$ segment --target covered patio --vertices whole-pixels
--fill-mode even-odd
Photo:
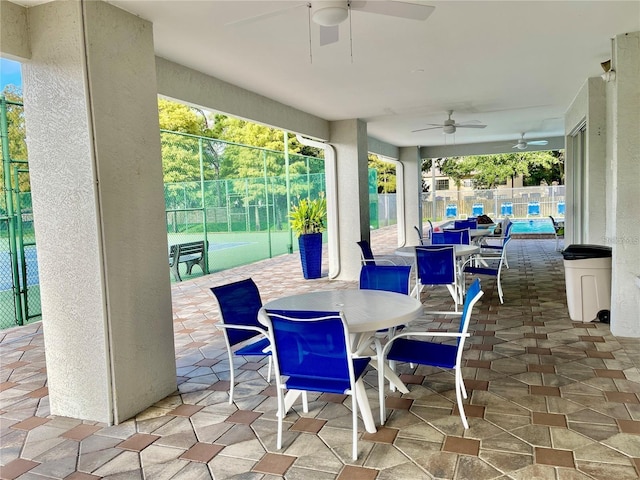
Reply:
[[[286,417],[283,450],[275,450],[276,427],[274,386],[266,381],[267,362],[263,359],[237,359],[238,375],[234,404],[228,404],[229,367],[222,333],[214,326],[220,319],[210,287],[250,277],[257,283],[264,301],[291,294],[323,289],[355,288],[355,282],[334,280],[322,279],[303,281],[297,255],[287,255],[172,285],[173,323],[178,390],[139,414],[115,426],[50,414],[42,323],[2,331],[1,344],[2,381],[0,389],[2,479],[220,479],[227,478],[350,479],[590,479],[631,479],[640,477],[640,340],[612,336],[608,324],[571,322],[567,312],[562,256],[556,252],[554,239],[515,239],[510,243],[509,268],[503,272],[505,304],[499,303],[493,279],[483,280],[484,295],[472,315],[470,347],[466,351],[463,375],[470,394],[465,406],[471,429],[464,431],[455,407],[452,374],[434,368],[400,366],[410,394],[387,393],[388,422],[374,434],[366,434],[360,421],[359,459],[350,461],[350,402],[341,396],[324,395],[311,399],[309,414],[303,414],[299,405]],[[396,226],[370,232],[375,253],[392,253],[396,245]],[[445,290],[422,294],[426,308],[451,309],[450,295]],[[372,369],[366,379],[371,405],[377,417],[376,374]],[[425,314],[418,326],[432,329],[447,328],[449,324]]]

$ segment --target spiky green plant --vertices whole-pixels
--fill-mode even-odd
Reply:
[[[297,206],[292,206],[289,216],[291,229],[298,236],[311,233],[320,233],[324,231],[326,227],[326,218],[327,212],[326,199],[322,196],[316,200],[302,199]]]

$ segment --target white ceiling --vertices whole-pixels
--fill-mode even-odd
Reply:
[[[113,4],[154,23],[154,41],[157,55],[189,67],[328,120],[362,118],[368,123],[368,135],[398,146],[428,146],[502,141],[515,142],[523,131],[528,139],[563,136],[563,114],[587,78],[603,74],[600,63],[611,58],[611,37],[640,29],[640,1],[412,1],[436,7],[428,20],[419,21],[354,11],[351,18],[353,61],[349,49],[349,21],[340,25],[340,42],[319,48],[316,24],[312,30],[312,63],[309,56],[308,11],[304,1],[198,1],[110,0]],[[477,120],[488,125],[486,129],[458,129],[454,137],[437,130],[411,133],[432,123],[442,123],[447,117],[446,110],[454,110],[453,118],[459,122]],[[252,22],[229,23],[299,4],[276,14]]]

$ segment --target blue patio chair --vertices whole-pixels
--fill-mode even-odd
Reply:
[[[501,233],[486,237],[483,237],[483,242],[481,245],[481,251],[477,258],[479,259],[484,258],[489,258],[493,257],[497,258],[503,256],[503,251],[506,247],[505,243],[507,239],[511,238],[511,230],[513,226],[513,222],[507,218],[501,224]],[[505,251],[503,260],[505,268],[509,268],[508,261],[508,257]]]
[[[377,266],[365,265],[361,268],[359,284],[360,289],[379,290],[392,292],[407,295],[409,294],[411,270],[412,266]],[[381,338],[390,337],[397,331],[402,329],[405,325],[401,325],[397,327],[378,331],[372,339],[375,345],[376,352],[379,356],[378,361],[378,365],[382,365],[382,358],[380,357],[382,350]],[[381,423],[385,419],[381,417]],[[382,395],[383,391],[378,391]]]
[[[557,207],[557,212],[559,216],[564,216],[565,214],[565,202],[558,202]]]
[[[505,217],[506,216],[513,216],[513,203],[511,202],[503,202],[501,206],[501,216]]]
[[[463,229],[467,228],[472,229],[477,229],[477,218],[467,218],[469,219],[461,220],[455,220],[454,223],[454,229]]]
[[[344,317],[340,312],[276,310],[267,310],[263,320],[267,326],[273,350],[278,402],[278,419],[277,450],[282,448],[283,419],[286,415],[284,395],[285,390],[309,391],[351,395],[352,399],[352,426],[353,460],[357,460],[357,413],[356,388],[365,388],[361,379],[370,361],[369,357],[355,358],[351,352],[348,326]]]
[[[466,262],[462,269],[465,274],[491,276],[496,278],[497,289],[498,291],[500,303],[503,304],[503,290],[501,284],[501,276],[502,268],[506,258],[507,246],[511,239],[510,235],[504,241],[500,256],[498,257],[486,256],[481,253],[481,257],[485,265],[476,264],[477,259],[471,259]]]
[[[438,232],[434,232],[432,236],[432,244],[470,244],[470,233],[468,228],[464,228],[462,229],[449,229]]]
[[[460,296],[458,274],[456,267],[455,251],[453,245],[432,245],[428,246],[415,247],[416,297],[420,301],[420,295],[424,286],[431,285],[442,285],[446,286],[454,301],[456,312],[461,301]]]
[[[383,350],[383,358],[387,359],[392,366],[397,362],[424,365],[455,370],[455,390],[459,414],[465,429],[469,428],[464,409],[463,400],[467,398],[467,393],[462,376],[462,356],[466,338],[470,337],[468,328],[473,307],[483,294],[479,280],[475,279],[467,291],[459,327],[457,332],[413,331],[404,331],[393,336],[385,346]],[[382,415],[386,418],[385,396],[381,395],[380,409]],[[384,376],[380,370],[378,376],[379,389],[384,390]],[[436,339],[455,340],[454,344],[437,342]],[[432,337],[431,341],[418,340],[420,338],[428,338]]]
[[[453,204],[448,204],[446,207],[446,215],[445,213],[446,218],[456,218],[457,216],[457,205]]]
[[[388,265],[395,265],[402,264],[402,259],[396,258],[389,256],[374,256],[370,245],[368,241],[363,240],[356,243],[360,246],[361,256],[361,261],[362,265],[376,265],[380,263]]]
[[[476,217],[484,214],[484,204],[480,203],[474,203],[472,207],[472,216]]]
[[[540,214],[540,203],[538,202],[528,202],[527,216],[539,216]]]
[[[366,265],[361,268],[359,283],[361,289],[377,290],[388,291],[408,295],[409,289],[411,266],[406,265],[396,266],[384,266]]]
[[[244,356],[260,356],[271,355],[271,349],[266,330],[258,321],[258,313],[262,306],[262,302],[258,289],[251,278],[216,287],[210,289],[217,300],[223,323],[216,325],[223,329],[230,367],[230,380],[229,403],[233,402],[235,379],[233,360],[233,355]],[[271,357],[269,357],[268,376],[266,380],[270,380],[271,372]]]

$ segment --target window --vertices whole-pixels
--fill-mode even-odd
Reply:
[[[436,190],[448,190],[449,188],[449,179],[438,179],[436,182]]]

